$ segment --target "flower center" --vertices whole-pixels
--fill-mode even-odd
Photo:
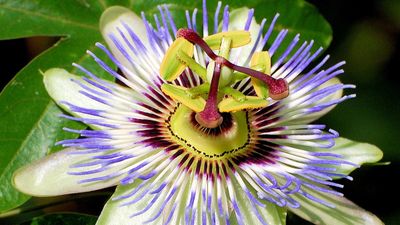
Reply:
[[[233,113],[222,113],[223,122],[218,127],[212,128],[208,128],[203,126],[194,118],[195,114],[192,110],[184,105],[179,104],[174,113],[172,113],[169,120],[171,124],[169,128],[172,135],[176,142],[183,146],[194,154],[211,158],[219,158],[227,156],[231,156],[231,153],[237,152],[243,149],[247,146],[249,139],[249,130],[246,112],[240,111]]]
[[[202,127],[213,129],[219,127],[223,122],[222,112],[232,112],[247,109],[265,107],[267,104],[266,98],[269,97],[275,100],[279,100],[288,96],[289,90],[287,82],[282,79],[275,79],[265,73],[270,72],[270,59],[268,53],[263,54],[259,53],[254,54],[251,61],[251,68],[248,68],[234,64],[228,60],[231,48],[240,47],[249,43],[251,39],[249,31],[235,31],[218,33],[207,37],[203,39],[194,31],[190,29],[180,29],[177,33],[177,38],[166,53],[160,68],[160,75],[169,82],[174,80],[188,69],[197,74],[205,82],[201,85],[190,88],[186,88],[172,84],[162,84],[162,91],[186,106],[196,112],[195,119]],[[247,96],[232,87],[234,83],[249,76],[254,79],[253,83],[257,96]],[[199,46],[211,60],[207,63],[207,68],[203,67],[192,58],[194,53],[194,44]],[[268,89],[267,94],[261,89]],[[213,50],[217,50],[219,54],[215,54]]]

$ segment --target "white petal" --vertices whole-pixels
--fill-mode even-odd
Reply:
[[[236,49],[232,49],[231,52],[231,58],[233,62],[238,64],[239,65],[243,65],[248,57],[256,41],[256,39],[260,29],[260,26],[253,17],[251,23],[249,30],[251,37],[251,42],[245,46]],[[249,9],[247,8],[241,8],[230,11],[229,16],[230,17],[228,30],[232,31],[235,30],[244,30],[245,25],[248,17]],[[237,59],[238,57],[238,61],[234,61]]]
[[[100,30],[107,44],[116,58],[125,68],[121,68],[128,77],[126,70],[138,72],[137,68],[139,65],[143,66],[147,65],[145,59],[144,52],[140,49],[137,56],[131,49],[132,46],[137,47],[131,38],[126,26],[130,28],[140,40],[147,50],[151,49],[147,35],[146,27],[141,18],[130,10],[120,6],[113,6],[104,11],[100,19]],[[109,35],[113,35],[120,46],[126,53],[125,55],[120,51]],[[126,41],[130,42],[128,45]],[[137,63],[135,65],[131,63]]]
[[[19,169],[14,173],[13,182],[14,186],[20,191],[26,194],[34,196],[53,196],[76,193],[86,192],[105,188],[116,185],[119,180],[119,176],[106,181],[102,181],[80,184],[79,180],[91,178],[105,175],[105,173],[111,173],[114,171],[107,171],[89,175],[69,175],[68,172],[71,171],[70,165],[85,162],[88,158],[86,155],[72,154],[71,153],[78,150],[70,148],[59,152],[57,152]],[[116,171],[120,168],[115,167],[112,169]],[[74,173],[78,170],[74,169]]]
[[[62,102],[67,102],[73,105],[90,109],[95,110],[110,110],[110,106],[103,104],[79,93],[85,89],[76,82],[82,82],[82,78],[72,74],[68,73],[66,70],[58,68],[53,68],[48,70],[44,74],[44,84],[47,91],[50,96],[58,105],[71,114],[77,117],[96,118],[93,116],[81,113],[73,112]],[[91,125],[91,127],[96,129],[101,128],[97,126]],[[103,92],[99,90],[97,91]]]
[[[297,194],[292,196],[296,200],[301,204],[301,207],[297,209],[289,209],[293,212],[304,219],[311,222],[315,224],[334,225],[373,225],[384,224],[376,216],[369,212],[361,208],[352,202],[347,199],[343,197],[335,196],[324,193],[317,192],[308,188],[306,191],[316,197],[322,200],[326,201],[335,205],[335,208],[332,208],[325,206],[320,203],[315,202]]]
[[[154,207],[151,208],[146,212],[140,215],[133,217],[129,217],[133,214],[140,211],[146,207],[149,203],[154,195],[146,195],[137,203],[124,206],[120,205],[125,201],[111,199],[118,197],[127,193],[135,188],[140,184],[140,180],[136,180],[135,182],[129,185],[123,186],[122,185],[118,186],[114,194],[108,201],[104,207],[96,224],[97,225],[107,225],[114,224],[123,225],[142,224],[149,219],[159,210]],[[162,224],[162,219],[158,219],[150,224],[156,225]]]
[[[312,122],[320,118],[329,112],[337,106],[335,105],[328,107],[320,111],[312,113],[308,113],[292,122],[298,124],[307,124]],[[343,91],[344,90],[340,89],[335,92],[315,102],[314,103],[313,101],[311,105],[307,105],[303,108],[308,108],[321,104],[340,99],[343,95]],[[324,83],[315,90],[311,92],[311,93],[336,84],[342,84],[340,80],[336,77],[333,78]],[[289,94],[288,98],[284,100],[289,102],[293,102],[296,100],[292,99],[299,97],[294,95],[292,96]],[[291,107],[295,107],[295,105],[291,106],[292,105],[288,105],[289,109]]]
[[[266,223],[276,225],[285,225],[286,221],[287,209],[280,207],[273,203],[263,200],[259,201],[266,205],[264,208],[251,201],[235,179],[232,179],[232,183],[235,190],[236,200],[243,216],[244,224],[260,225],[263,224],[258,218],[254,208],[255,206],[257,209],[259,214],[263,219]],[[232,214],[236,212],[233,209],[230,219],[233,225],[239,224],[236,218],[236,216]],[[252,193],[255,198],[257,198],[257,194],[254,190]]]
[[[343,160],[351,162],[356,164],[361,165],[365,163],[373,163],[378,161],[382,159],[383,155],[382,151],[377,147],[373,145],[366,143],[362,143],[343,138],[338,138],[334,140],[336,141],[335,146],[327,151],[333,153],[339,154],[343,156]],[[353,171],[356,167],[349,165],[341,165],[334,173],[348,174]]]
[[[285,225],[286,223],[286,218],[287,212],[286,208],[283,208],[278,206],[273,203],[271,203],[267,202],[265,208],[258,207],[259,214],[261,215],[264,220],[265,221],[269,224],[278,225]],[[254,213],[250,213],[252,214],[244,214],[245,224],[259,225],[263,225],[262,224]],[[237,225],[239,224],[235,216],[232,214],[230,217],[230,221],[232,225]],[[247,209],[251,211],[251,207],[250,205],[246,205]]]
[[[107,35],[111,33],[118,34],[117,28],[123,28],[124,26],[122,22],[126,23],[131,29],[135,31],[135,33],[146,47],[150,46],[147,36],[147,32],[146,27],[140,17],[130,10],[126,8],[119,6],[113,6],[104,11],[100,19],[100,29],[104,37],[108,44],[112,43]],[[126,31],[123,33],[129,36]]]

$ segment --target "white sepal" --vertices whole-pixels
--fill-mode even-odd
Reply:
[[[334,225],[383,225],[382,221],[371,213],[361,208],[349,200],[343,197],[329,194],[318,191],[313,190],[309,188],[305,188],[306,192],[322,200],[330,203],[336,206],[335,208],[331,208],[320,203],[310,200],[299,194],[296,194],[292,196],[294,199],[300,203],[301,207],[296,209],[290,208],[290,210],[299,216],[308,221],[315,224]]]
[[[69,166],[76,164],[83,163],[90,159],[88,155],[72,154],[78,150],[71,148],[69,148],[50,155],[19,169],[14,173],[13,182],[14,186],[20,191],[26,194],[34,196],[54,196],[75,193],[87,192],[101,189],[116,185],[121,178],[119,177],[114,177],[113,179],[88,183],[79,183],[80,180],[102,176],[117,171],[122,168],[115,167],[109,170],[89,175],[73,175],[67,174],[72,170]],[[81,168],[80,170],[84,172],[87,168]],[[74,172],[79,171],[79,169],[74,168]]]
[[[251,37],[251,42],[245,46],[237,48],[232,49],[230,58],[234,63],[239,65],[243,65],[247,59],[252,57],[249,56],[253,47],[255,43],[260,29],[260,25],[256,21],[253,16],[249,30]],[[229,12],[229,18],[230,16],[228,31],[240,30],[244,30],[245,25],[248,18],[249,9],[245,7],[243,8],[235,9]]]
[[[84,83],[81,77],[71,74],[63,69],[57,68],[53,68],[48,70],[43,74],[44,78],[44,84],[47,91],[51,98],[62,108],[69,113],[77,117],[84,118],[93,119],[98,117],[82,113],[71,111],[66,103],[72,104],[72,105],[89,109],[94,110],[102,110],[106,111],[111,109],[111,107],[105,104],[98,102],[93,99],[83,95],[81,92],[86,90],[77,83]],[[90,125],[90,127],[96,129],[100,129],[100,126]],[[104,93],[106,93],[98,88],[97,91]]]
[[[145,208],[149,204],[151,200],[155,195],[146,194],[141,200],[133,204],[123,205],[122,204],[130,199],[126,199],[126,201],[120,200],[112,200],[115,198],[119,197],[128,193],[135,189],[142,181],[138,179],[134,183],[127,185],[120,185],[117,187],[115,192],[105,205],[96,224],[97,225],[106,225],[115,224],[122,225],[143,224],[158,212],[159,208],[155,207],[156,204],[143,214],[132,217],[130,216],[135,213],[139,212]],[[161,218],[159,218],[150,224],[159,225],[163,224]]]
[[[331,153],[340,154],[343,158],[341,159],[361,166],[362,164],[369,163],[374,163],[382,159],[383,153],[377,146],[366,143],[357,142],[344,138],[336,138],[335,141],[335,146],[326,151]],[[347,175],[357,168],[351,165],[344,164],[339,166],[335,172],[336,173]]]

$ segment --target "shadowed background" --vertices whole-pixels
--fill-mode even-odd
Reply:
[[[357,85],[356,93],[358,97],[340,105],[331,113],[321,120],[333,128],[338,130],[342,136],[359,141],[371,142],[381,148],[384,153],[383,163],[390,160],[391,164],[387,166],[363,167],[351,174],[354,178],[354,182],[345,182],[344,192],[347,197],[363,207],[378,215],[387,224],[392,225],[400,224],[400,207],[398,203],[400,199],[398,187],[395,183],[399,177],[400,161],[399,129],[400,125],[400,96],[398,79],[399,73],[397,69],[400,64],[400,0],[372,0],[362,1],[362,5],[356,1],[321,1],[313,0],[309,2],[316,5],[332,26],[333,30],[333,41],[327,53],[331,54],[335,62],[343,58],[347,63],[344,68],[346,72],[341,78],[343,82]]]

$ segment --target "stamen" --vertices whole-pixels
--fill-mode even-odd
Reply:
[[[280,78],[281,79],[276,79],[261,72],[248,68],[236,65],[224,58],[215,54],[213,51],[201,37],[197,33],[190,29],[179,29],[177,33],[177,37],[182,37],[192,43],[200,46],[209,57],[215,61],[219,60],[222,65],[226,66],[231,69],[247,74],[252,77],[256,78],[264,82],[268,86],[269,90],[269,96],[275,100],[279,100],[285,98],[289,95],[289,88],[288,84],[284,79]]]

